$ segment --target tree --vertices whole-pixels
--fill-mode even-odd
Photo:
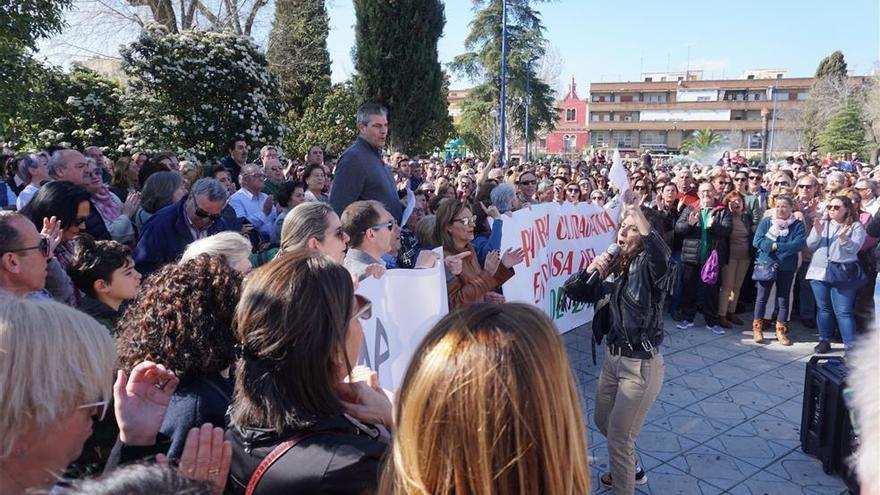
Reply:
[[[434,126],[451,128],[451,121],[448,115],[447,102],[443,95],[444,76],[438,58],[438,42],[445,24],[444,8],[441,0],[354,0],[356,23],[355,88],[364,101],[375,101],[389,109],[389,144],[392,149],[409,153],[412,145]],[[432,144],[441,145],[443,141]]]
[[[351,82],[347,81],[325,89],[320,89],[306,97],[302,114],[291,112],[288,118],[290,132],[282,143],[289,156],[304,156],[311,146],[318,145],[331,149],[342,150],[352,143],[357,136],[356,121],[356,113],[360,101]]]
[[[249,38],[225,32],[190,31],[179,34],[172,34],[159,27],[151,27],[142,32],[138,41],[122,50],[123,68],[130,79],[126,100],[125,143],[122,148],[129,150],[155,150],[166,149],[203,159],[212,159],[225,155],[225,143],[233,137],[242,136],[253,146],[277,142],[285,130],[278,120],[286,109],[281,101],[278,81],[269,71],[265,58]]]
[[[688,152],[692,154],[699,155],[707,153],[714,147],[722,142],[722,137],[711,129],[702,129],[694,131],[686,138],[682,142],[680,146],[680,150]]]
[[[242,1],[220,0],[215,1],[207,0],[123,0],[132,7],[147,7],[152,17],[152,21],[163,26],[171,33],[176,33],[200,27],[207,27],[226,30],[242,35],[250,35],[253,29],[256,18],[260,10],[268,4],[270,0],[246,0]]]
[[[836,51],[822,60],[818,66],[810,93],[810,99],[807,103],[803,116],[803,131],[802,136],[804,148],[809,152],[815,151],[819,146],[819,134],[829,121],[832,115],[846,102],[849,97],[850,86],[847,80],[847,66],[842,52]]]
[[[868,86],[865,92],[866,96],[864,107],[864,112],[867,123],[866,128],[870,150],[870,159],[872,164],[876,165],[880,156],[880,74],[873,76],[869,81]]]
[[[302,112],[305,99],[317,89],[326,90],[330,87],[331,63],[327,46],[327,39],[329,31],[329,19],[323,0],[276,0],[275,16],[269,37],[266,55],[271,70],[279,78],[283,97],[289,108],[296,113]]]
[[[829,152],[836,153],[843,152],[850,153],[855,151],[863,153],[867,144],[865,136],[866,132],[864,122],[863,110],[859,100],[855,97],[851,97],[845,105],[839,109],[819,136],[819,141],[822,152]]]
[[[8,0],[0,2],[0,80],[0,135],[7,136],[13,124],[9,121],[22,117],[35,101],[34,80],[42,76],[43,66],[34,60],[29,53],[36,48],[37,42],[61,31],[64,26],[63,12],[71,6],[71,0]]]
[[[525,118],[525,85],[528,78],[531,93],[529,142],[533,140],[539,130],[553,130],[558,113],[555,104],[555,91],[538,76],[534,64],[527,73],[526,62],[533,57],[538,57],[539,66],[546,52],[547,44],[543,34],[544,28],[538,12],[532,8],[529,0],[507,0],[508,39],[507,74],[507,117],[506,128],[502,130],[508,138],[513,132],[518,136],[523,134]],[[490,148],[491,142],[475,140],[480,136],[492,135],[491,130],[492,123],[488,115],[491,109],[498,107],[500,101],[501,67],[502,0],[474,0],[474,8],[479,10],[470,25],[471,30],[465,41],[467,52],[455,58],[451,66],[454,71],[480,83],[472,89],[462,106],[462,114],[459,128],[469,147],[478,153],[484,153]],[[477,129],[471,126],[484,126]]]

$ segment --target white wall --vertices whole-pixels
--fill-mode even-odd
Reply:
[[[677,102],[686,102],[709,101],[719,101],[718,92],[720,91],[711,89],[689,90],[685,90],[679,89],[677,92]]]
[[[700,109],[696,110],[644,110],[640,112],[640,121],[726,121],[731,120],[731,111],[728,109]]]

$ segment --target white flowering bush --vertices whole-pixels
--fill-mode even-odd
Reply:
[[[136,41],[122,51],[123,67],[130,81],[124,102],[128,110],[123,122],[125,136],[118,152],[168,150],[202,159],[215,159],[226,154],[225,144],[233,137],[243,136],[253,148],[266,143],[277,143],[285,131],[279,119],[284,113],[278,81],[269,71],[266,59],[249,38],[225,32],[189,31],[178,34],[168,34],[162,27],[148,26]]]
[[[123,91],[120,85],[88,69],[75,66],[69,74],[52,67],[42,67],[31,79],[31,93],[28,102],[19,115],[4,122],[7,144],[14,148],[28,149],[41,148],[57,145],[82,149],[87,146],[99,146],[107,149],[117,147],[123,136],[121,122],[124,112]]]

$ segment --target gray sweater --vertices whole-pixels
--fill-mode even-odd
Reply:
[[[846,242],[841,242],[839,233],[843,226],[833,221],[829,221],[819,229],[813,228],[806,240],[806,248],[814,253],[806,274],[806,279],[824,281],[825,279],[828,261],[847,263],[858,261],[857,255],[863,244],[866,237],[866,231],[859,221],[854,222]]]
[[[389,169],[382,161],[380,151],[359,137],[343,154],[339,160],[335,172],[330,199],[330,203],[337,214],[341,215],[347,206],[358,200],[375,200],[381,202],[399,224],[403,213],[403,208],[397,193],[395,181]]]

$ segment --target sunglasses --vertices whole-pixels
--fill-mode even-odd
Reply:
[[[520,181],[519,183],[520,185],[531,186],[535,185],[537,182],[538,181],[531,180],[529,181]]]
[[[834,211],[838,210],[843,206],[841,205],[826,205],[826,210],[829,210]]]
[[[789,184],[787,182],[783,181],[777,181],[773,182],[774,187],[775,186],[788,186]]]
[[[746,177],[738,177],[733,179],[735,180],[733,181],[738,182],[743,182],[748,180],[748,178]]]
[[[579,193],[580,191],[580,189],[578,188],[567,188],[567,191],[571,193]]]
[[[109,399],[97,402],[81,405],[76,408],[79,409],[91,409],[100,408],[97,412],[93,412],[91,416],[97,416],[98,422],[103,421],[106,415],[110,403]]]
[[[377,224],[370,227],[370,230],[378,231],[384,229],[386,229],[390,231],[392,230],[395,224],[394,220],[392,220],[381,224]]]
[[[756,176],[749,176],[749,179],[752,180],[759,180],[763,177],[759,176],[755,175]]]
[[[591,199],[594,200],[602,200],[605,198],[602,196],[591,196]]]
[[[351,318],[353,320],[355,319],[368,320],[372,318],[372,305],[371,301],[367,298],[359,294],[355,294],[355,297],[357,305],[357,309],[354,314]]]
[[[50,255],[50,243],[48,238],[41,236],[39,243],[37,246],[28,247],[8,250],[1,253],[0,254],[22,252],[33,250],[39,250],[43,256],[48,258]]]
[[[193,201],[193,204],[195,208],[195,213],[198,217],[203,218],[207,218],[213,221],[215,221],[221,218],[222,214],[211,214],[206,211],[202,209]]]
[[[812,189],[814,185],[810,184],[798,184],[797,186],[798,188],[807,189]]]

